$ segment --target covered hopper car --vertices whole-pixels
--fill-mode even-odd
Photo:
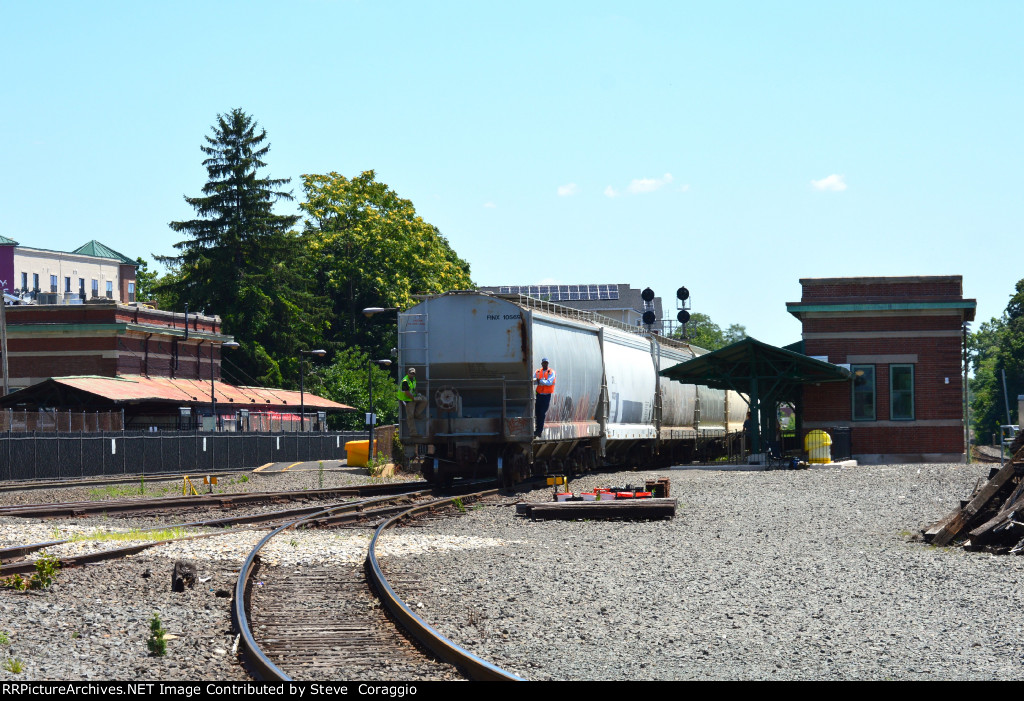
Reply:
[[[747,408],[739,394],[675,382],[659,376],[658,372],[706,351],[592,314],[521,296],[513,298],[472,291],[431,296],[399,315],[399,378],[416,367],[418,379],[417,392],[427,399],[426,415],[415,423],[414,434],[402,409],[401,438],[407,457],[421,456],[423,477],[447,485],[454,477],[497,477],[507,486],[533,475],[580,472],[601,464],[648,464],[690,459],[698,448],[714,444],[724,451],[727,437],[740,433]],[[534,437],[534,374],[545,356],[556,373],[555,390],[541,437]]]

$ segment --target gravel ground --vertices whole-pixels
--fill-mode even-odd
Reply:
[[[912,537],[953,508],[988,471],[988,466],[908,465],[782,472],[663,471],[680,506],[675,520],[654,522],[541,522],[515,516],[514,501],[549,501],[549,489],[526,492],[495,505],[468,509],[462,518],[431,521],[387,535],[380,547],[385,570],[417,582],[407,600],[435,627],[476,654],[528,679],[1024,679],[1024,644],[1015,633],[1022,625],[1020,582],[1024,559],[928,547]],[[21,593],[0,589],[0,661],[19,659],[24,669],[18,676],[0,666],[0,679],[242,680],[248,677],[233,654],[229,604],[240,561],[263,532],[157,547],[127,560],[61,572],[51,591]],[[362,560],[369,534],[350,530],[294,534],[267,553],[269,563],[298,567]],[[179,556],[197,562],[200,584],[182,594],[170,593],[170,570]],[[154,611],[173,635],[166,658],[149,657],[144,643]],[[591,476],[571,483],[576,492],[599,485],[638,484],[655,473],[629,472]],[[273,489],[317,487],[316,472],[255,478],[251,483]],[[30,529],[71,528],[66,522],[27,523],[17,520],[0,525],[3,540],[27,542]]]
[[[240,564],[267,530],[257,529],[209,538],[159,545],[127,559],[61,571],[50,590],[21,592],[0,588],[0,681],[65,680],[244,680],[250,678],[235,654],[230,607]],[[288,533],[272,541],[262,552],[266,569],[310,570],[335,565],[347,567],[364,561],[372,532],[366,528]],[[123,531],[151,526],[155,520],[136,516],[125,518],[84,518],[44,521],[0,516],[0,547],[110,531]],[[505,541],[469,536],[422,535],[413,528],[392,539],[378,551],[395,557],[431,549],[491,548],[503,546]],[[231,486],[256,491],[319,488],[319,476],[315,471],[251,477],[249,481]],[[48,554],[60,557],[127,545],[133,541],[82,540],[48,548]],[[183,593],[170,592],[171,571],[177,559],[189,559],[197,565],[197,584]],[[158,612],[165,630],[175,637],[168,642],[166,657],[150,656],[146,645],[151,617]],[[45,499],[32,498],[31,502],[79,499],[94,487],[75,487],[29,492]],[[324,485],[367,483],[370,479],[353,472],[324,474]],[[0,503],[24,503],[24,493],[0,493]],[[4,663],[17,659],[22,671],[14,674]]]
[[[1017,633],[1024,625],[1024,593],[1020,588],[1024,559],[931,547],[914,540],[920,531],[953,509],[988,472],[988,466],[904,465],[780,472],[663,471],[679,504],[676,519],[656,522],[534,521],[516,515],[512,506],[471,509],[464,518],[430,522],[425,529],[440,536],[470,535],[505,539],[509,544],[492,548],[418,553],[384,559],[387,570],[415,574],[424,579],[411,603],[441,632],[481,657],[526,678],[540,680],[659,679],[1024,679],[1024,642]],[[651,472],[592,476],[572,482],[572,491],[642,482]],[[549,501],[548,488],[519,495],[526,501]]]

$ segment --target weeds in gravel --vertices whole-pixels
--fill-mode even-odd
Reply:
[[[461,497],[457,497],[452,500],[453,506],[461,513],[465,513],[466,511],[463,501]]]
[[[25,591],[29,589],[49,589],[52,585],[61,566],[59,558],[49,555],[44,551],[35,562],[36,572],[27,580],[19,574],[15,574],[9,577],[0,580],[0,586],[18,591]]]
[[[61,566],[59,558],[48,554],[44,551],[41,555],[35,562],[36,572],[30,577],[30,584],[31,588],[49,589],[52,584]]]
[[[184,527],[158,530],[149,530],[131,529],[126,532],[94,531],[90,533],[84,533],[76,534],[71,538],[72,542],[91,541],[119,541],[136,540],[145,541],[168,540],[183,537],[190,534]]]
[[[22,578],[20,574],[15,574],[11,576],[0,580],[0,583],[3,587],[13,589],[17,591],[25,591],[28,587],[28,581]]]
[[[324,466],[323,461],[319,461],[318,478],[319,484],[319,488],[322,490],[324,487]]]
[[[0,645],[9,645],[10,642],[10,638],[8,633],[4,631],[0,631]]]
[[[78,639],[81,635],[82,634],[78,631],[73,631],[70,636],[73,639]]]
[[[5,661],[3,666],[5,670],[14,674],[20,674],[23,670],[23,664],[18,658],[7,658]]]
[[[150,635],[147,641],[147,646],[151,654],[155,656],[164,656],[166,653],[166,640],[163,638],[166,632],[162,627],[162,623],[158,613],[154,613],[150,622]]]

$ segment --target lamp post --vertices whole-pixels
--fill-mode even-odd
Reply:
[[[368,457],[371,462],[375,454],[374,445],[374,437],[373,433],[374,429],[375,421],[373,406],[372,387],[372,367],[374,362],[383,368],[389,367],[393,362],[389,359],[384,359],[380,360],[368,360],[367,364],[368,372],[369,413],[368,416],[369,434],[368,451]]]
[[[322,358],[327,354],[326,350],[320,349],[314,350],[299,350],[300,376],[300,426],[302,431],[305,432],[304,421],[304,364],[302,358],[303,355],[309,355]]]
[[[216,409],[215,386],[215,376],[214,347],[211,343],[211,403],[214,427],[214,432],[217,431],[218,418]],[[241,345],[233,341],[229,341],[221,344],[221,349],[235,349]]]

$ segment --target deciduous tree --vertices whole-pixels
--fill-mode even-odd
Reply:
[[[384,183],[378,182],[374,171],[370,170],[350,179],[335,172],[322,175],[304,175],[305,202],[300,205],[307,217],[305,239],[311,254],[311,277],[316,280],[317,292],[331,299],[333,307],[333,341],[348,346],[359,346],[375,355],[386,354],[395,343],[393,315],[368,321],[360,312],[367,307],[406,308],[413,303],[412,294],[471,288],[469,264],[455,253],[439,230],[418,215],[411,201],[400,197]]]

